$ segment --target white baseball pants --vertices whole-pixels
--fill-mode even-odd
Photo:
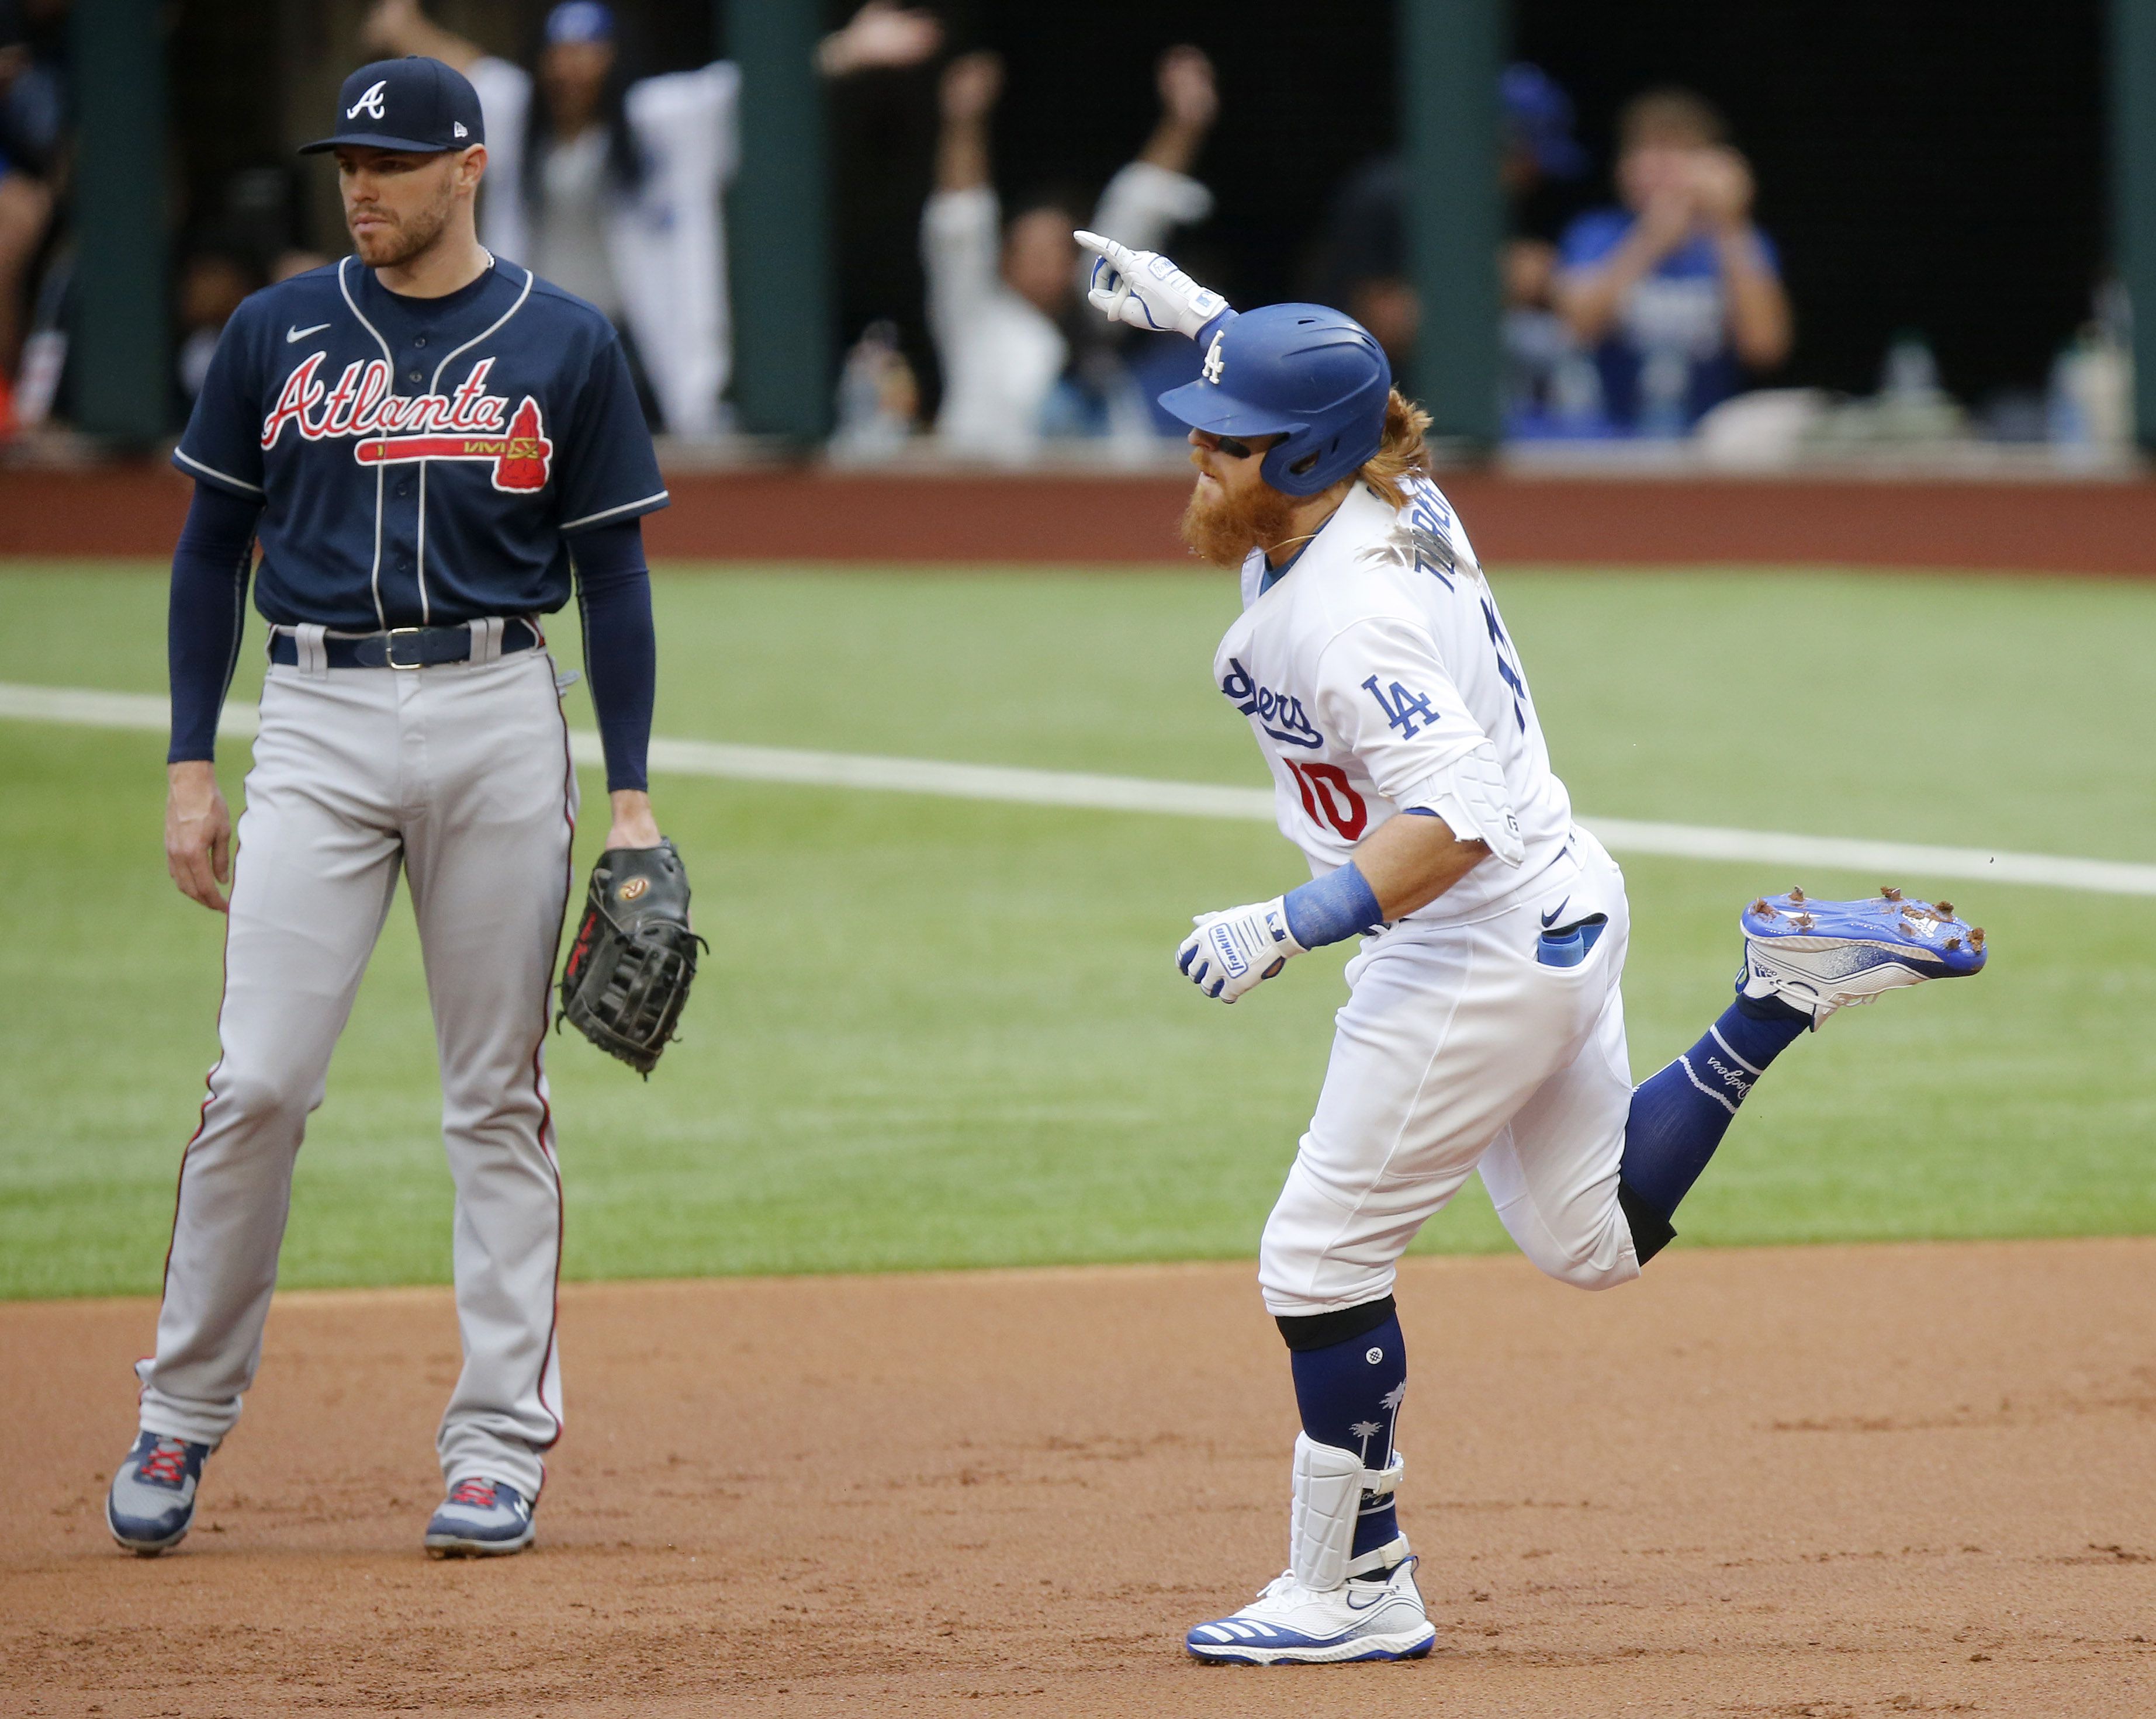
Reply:
[[[554,961],[565,907],[578,791],[552,659],[542,647],[485,663],[399,670],[270,668],[239,834],[218,1025],[222,1054],[182,1170],[155,1356],[138,1364],[143,1429],[215,1444],[234,1425],[256,1369],[305,1120],[323,1101],[330,1060],[403,872],[409,880],[436,1031],[444,1090],[444,1140],[456,1191],[452,1259],[465,1364],[437,1437],[446,1481],[487,1476],[535,1497],[562,1421],[554,1299],[562,1234],[561,1198],[542,1057]]]
[[[1320,1101],[1261,1240],[1260,1278],[1269,1311],[1301,1316],[1356,1306],[1390,1292],[1398,1260],[1415,1234],[1478,1168],[1509,1234],[1540,1270],[1576,1287],[1604,1289],[1635,1278],[1640,1265],[1616,1194],[1632,1090],[1620,989],[1630,921],[1621,872],[1593,836],[1575,829],[1568,854],[1500,911],[1470,924],[1400,923],[1371,941],[1345,970],[1352,996],[1337,1016],[1337,1034]],[[1585,961],[1570,968],[1543,966],[1535,957],[1541,931],[1601,912],[1609,926]]]

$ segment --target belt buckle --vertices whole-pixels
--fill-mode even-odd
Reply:
[[[420,637],[429,629],[418,626],[388,629],[384,635],[385,665],[393,670],[405,671],[421,670],[429,665],[424,661],[404,662],[398,660],[396,642],[401,637]]]

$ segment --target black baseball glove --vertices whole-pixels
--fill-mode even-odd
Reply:
[[[699,949],[709,947],[690,927],[690,888],[685,868],[670,839],[653,849],[613,849],[603,853],[592,872],[586,905],[559,984],[559,1023],[565,1018],[603,1049],[649,1076],[673,1034],[696,973]]]

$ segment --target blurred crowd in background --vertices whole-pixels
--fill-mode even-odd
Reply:
[[[1174,255],[1232,297],[1251,275],[1210,232],[1223,110],[1265,108],[1268,90],[1229,85],[1202,46],[1182,43],[1132,60],[1130,78],[1149,80],[1152,120],[1112,145],[1127,154],[1103,182],[1050,178],[1004,196],[995,141],[1009,106],[1056,104],[1075,133],[1131,110],[1126,100],[1096,108],[1083,89],[1023,87],[998,52],[971,44],[941,10],[868,0],[824,38],[816,57],[839,141],[839,219],[870,228],[850,254],[915,248],[914,268],[870,265],[847,303],[833,405],[834,457],[870,462],[931,449],[967,459],[1025,463],[1048,449],[1143,461],[1178,433],[1152,402],[1197,372],[1190,343],[1109,326],[1086,312],[1075,227]],[[1563,82],[1523,59],[1501,78],[1504,431],[1512,443],[1692,447],[1739,464],[1882,445],[2031,443],[2100,456],[2127,447],[2131,385],[2124,295],[2092,271],[2081,316],[2061,331],[2048,374],[1994,394],[1975,415],[1946,392],[1925,335],[1911,327],[1883,345],[1871,393],[1793,385],[1789,360],[1809,309],[1785,285],[1783,247],[1755,211],[1764,198],[1738,124],[1702,95],[1670,82],[1630,91],[1604,136],[1585,135]],[[464,70],[480,92],[490,160],[480,218],[482,242],[599,305],[619,328],[654,428],[683,439],[720,439],[732,428],[726,194],[738,159],[739,74],[724,59],[655,69],[633,17],[599,0],[533,5],[521,52],[490,51],[412,0],[372,0],[332,51],[339,71],[366,58],[429,54]],[[66,411],[69,0],[0,0],[0,438],[60,423]],[[300,163],[272,157],[234,170],[177,235],[172,279],[174,424],[200,384],[220,329],[247,293],[344,253],[343,234],[312,218]],[[1340,167],[1308,218],[1288,286],[1356,315],[1407,368],[1420,314],[1408,258],[1407,166],[1383,148]],[[896,216],[874,153],[876,127],[927,131],[930,182]]]

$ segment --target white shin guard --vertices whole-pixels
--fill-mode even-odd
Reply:
[[[1410,1550],[1405,1535],[1399,1535],[1385,1545],[1354,1557],[1351,1550],[1365,1493],[1384,1498],[1395,1493],[1404,1472],[1404,1459],[1396,1449],[1384,1470],[1368,1470],[1356,1452],[1319,1444],[1299,1432],[1294,1454],[1290,1568],[1296,1581],[1321,1593],[1341,1587],[1348,1578],[1398,1563]]]

